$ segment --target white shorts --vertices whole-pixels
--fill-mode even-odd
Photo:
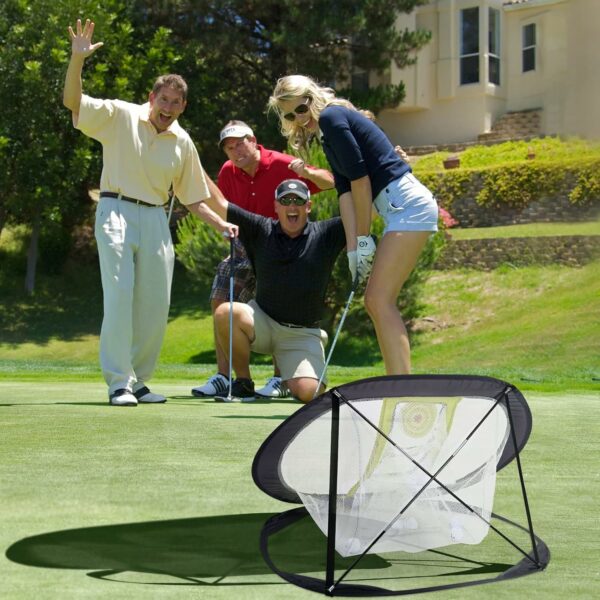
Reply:
[[[267,315],[253,299],[247,304],[243,305],[244,309],[251,315],[254,323],[255,338],[251,345],[251,350],[260,354],[270,354],[275,358],[277,365],[281,372],[281,376],[284,381],[295,378],[306,377],[318,380],[322,374],[325,362],[324,349],[328,339],[327,333],[319,328],[292,328],[282,325]]]
[[[378,213],[384,220],[385,225],[384,234],[390,231],[429,231],[434,232],[438,230],[438,208],[437,203],[431,192],[411,173],[406,173],[403,177],[388,184],[377,196],[374,201],[374,205]]]

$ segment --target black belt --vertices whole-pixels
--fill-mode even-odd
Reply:
[[[100,197],[105,197],[114,198],[139,205],[151,207],[161,207],[164,205],[158,205],[150,203],[123,195],[118,193],[105,191],[100,191]]]
[[[316,321],[309,325],[301,325],[283,322],[278,322],[279,324],[285,327],[292,328],[320,328],[320,321]]]

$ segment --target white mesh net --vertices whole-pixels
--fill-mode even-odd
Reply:
[[[398,551],[417,552],[458,543],[477,544],[486,536],[494,499],[496,466],[509,434],[509,425],[504,406],[498,405],[476,429],[477,425],[492,406],[489,398],[468,397],[446,398],[400,398],[353,400],[352,405],[361,415],[344,403],[340,407],[336,531],[336,551],[343,556],[360,555],[384,532],[368,553]],[[297,493],[320,529],[327,534],[329,500],[331,412],[326,412],[301,430],[286,448],[280,463],[281,479]],[[437,483],[430,478],[451,458],[436,477]],[[450,491],[469,507],[464,506]]]

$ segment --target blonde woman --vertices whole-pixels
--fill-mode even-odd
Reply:
[[[310,78],[302,75],[291,75],[279,79],[269,101],[269,108],[276,111],[280,117],[282,133],[296,150],[306,151],[313,136],[319,136],[334,176],[346,238],[349,266],[353,279],[368,281],[365,291],[365,306],[374,325],[387,374],[408,374],[410,370],[410,348],[406,328],[397,306],[397,299],[431,233],[437,230],[438,206],[430,191],[412,175],[411,168],[395,151],[394,147],[379,126],[345,99],[337,97],[331,88],[323,87]],[[372,205],[378,211],[385,223],[383,235],[376,252],[375,242],[370,235]]]

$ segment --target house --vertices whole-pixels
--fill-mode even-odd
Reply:
[[[418,53],[417,64],[401,70],[392,63],[387,81],[394,84],[405,81],[406,99],[397,108],[383,110],[378,116],[378,121],[394,143],[410,146],[453,143],[525,135],[559,135],[600,139],[600,62],[596,36],[600,36],[600,0],[432,0],[397,20],[399,29],[426,29],[432,32],[432,41]]]

